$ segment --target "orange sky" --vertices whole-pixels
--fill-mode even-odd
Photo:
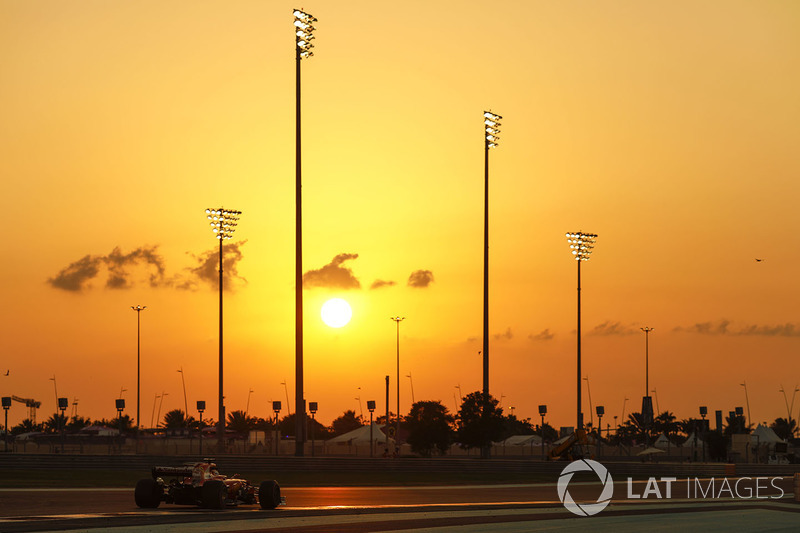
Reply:
[[[547,403],[554,426],[575,423],[575,268],[563,233],[581,230],[600,234],[594,256],[583,268],[583,361],[594,404],[605,404],[607,419],[640,408],[644,387],[644,325],[656,328],[650,338],[650,382],[660,406],[683,418],[696,415],[699,404],[726,412],[744,404],[745,379],[755,422],[786,415],[780,383],[790,392],[800,380],[797,358],[800,339],[795,266],[800,255],[791,233],[797,228],[800,62],[800,6],[792,1],[718,2],[409,2],[394,4],[354,1],[302,6],[318,18],[315,56],[303,64],[304,270],[320,269],[340,254],[359,254],[339,266],[350,269],[361,288],[306,288],[306,398],[319,403],[323,423],[373,398],[384,412],[384,375],[395,381],[395,326],[389,316],[407,316],[401,327],[401,411],[410,406],[410,371],[416,399],[437,399],[453,410],[457,384],[466,395],[481,385],[483,169],[482,112],[487,108],[504,116],[500,145],[491,155],[491,391],[520,416],[538,418],[537,405]],[[266,417],[270,400],[284,399],[283,379],[294,393],[294,48],[291,2],[142,1],[134,3],[87,1],[4,2],[0,7],[0,163],[6,210],[0,324],[0,392],[42,400],[41,419],[55,411],[53,380],[84,417],[112,417],[120,388],[135,415],[136,319],[130,305],[148,305],[142,316],[142,423],[149,424],[155,394],[167,392],[161,412],[184,407],[179,368],[184,367],[189,403],[205,398],[216,418],[217,292],[192,270],[215,244],[202,210],[219,205],[244,211],[235,239],[242,254],[224,306],[227,410],[243,409],[252,387],[250,414]],[[319,308],[332,295],[347,299],[355,309],[351,325],[336,331],[320,323]],[[121,255],[144,249],[158,256],[162,272],[138,258],[109,274],[107,259],[116,247]],[[67,283],[58,275],[85,256],[98,273]],[[413,271],[431,270],[434,281],[422,289],[406,284]],[[25,407],[16,403],[8,415],[12,425],[26,417]],[[371,289],[374,280],[395,281],[395,285]]]

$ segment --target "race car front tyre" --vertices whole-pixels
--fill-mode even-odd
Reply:
[[[161,502],[163,494],[163,488],[153,479],[147,478],[149,479],[142,479],[137,482],[135,489],[135,502],[138,507],[143,508],[158,508]]]
[[[225,506],[225,502],[227,494],[227,489],[223,481],[217,480],[208,480],[202,485],[201,492],[201,500],[203,507],[214,509],[223,509]]]
[[[280,487],[276,481],[272,480],[268,480],[261,483],[259,490],[259,502],[262,509],[275,509],[281,502]]]

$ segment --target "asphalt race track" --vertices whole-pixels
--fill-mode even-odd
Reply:
[[[670,524],[687,526],[687,520],[696,525],[707,519],[704,530],[745,530],[749,519],[754,527],[770,525],[777,531],[796,531],[800,520],[800,505],[791,498],[791,481],[786,480],[784,499],[736,500],[629,500],[624,486],[616,491],[612,504],[596,517],[585,518],[572,515],[560,504],[554,484],[402,487],[321,487],[283,488],[288,505],[272,511],[264,511],[254,505],[218,511],[163,504],[158,510],[139,510],[133,502],[133,489],[0,489],[0,532],[108,529],[116,531],[353,531],[395,531],[434,528],[436,532],[461,531],[524,531],[584,529],[590,519],[594,530],[639,531],[644,521],[654,521],[663,530],[674,530],[666,526]],[[575,499],[595,500],[598,488],[596,483],[570,484],[570,491]],[[642,492],[645,483],[635,483],[634,492]]]

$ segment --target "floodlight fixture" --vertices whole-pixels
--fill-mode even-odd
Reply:
[[[236,229],[237,224],[241,211],[232,210],[220,208],[221,209],[206,209],[207,218],[214,234],[219,239],[231,239]]]
[[[315,29],[313,23],[317,22],[317,19],[311,15],[300,10],[295,9],[293,12],[294,18],[294,23],[296,38],[296,50],[298,59],[304,59],[313,56],[312,50],[313,46],[311,42],[314,38],[313,33]]]
[[[577,261],[588,261],[595,245],[597,236],[596,234],[577,232],[572,233],[566,233],[567,241],[574,256]]]
[[[484,116],[486,149],[492,148],[498,146],[497,142],[499,138],[500,128],[502,116],[487,111],[482,115]]]

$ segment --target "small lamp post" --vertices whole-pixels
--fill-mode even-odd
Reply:
[[[58,398],[58,408],[61,412],[59,420],[59,424],[61,427],[61,433],[62,437],[61,442],[61,453],[64,454],[65,430],[64,420],[65,418],[65,412],[68,407],[69,403],[67,398]]]
[[[200,442],[199,446],[200,450],[200,454],[202,457],[203,449],[203,425],[204,427],[203,418],[203,413],[206,408],[206,402],[202,400],[196,402],[196,406],[200,416],[199,424],[200,436]]]
[[[547,406],[547,404],[539,405],[539,413],[541,417],[542,421],[541,426],[541,443],[542,459],[546,458],[545,457],[544,448],[545,450],[544,433],[544,419],[547,412]]]
[[[703,435],[705,436],[705,418],[707,414],[707,406],[700,406],[699,411],[701,416],[702,422]],[[702,442],[704,442],[703,449],[703,461],[704,463],[706,459],[705,456],[705,441]]]
[[[125,407],[125,400],[121,398],[115,400],[115,406],[118,413],[118,430],[122,436],[122,423],[121,416],[122,418],[122,413]]]
[[[277,456],[279,453],[279,438],[278,421],[278,417],[281,410],[281,401],[272,401],[273,409],[275,416],[275,455]]]
[[[4,431],[4,444],[5,442],[4,451],[8,453],[8,411],[11,405],[11,401],[12,401],[11,397],[2,397],[2,406],[4,410],[5,414]]]
[[[368,409],[370,413],[370,457],[374,457],[373,434],[373,414],[375,410],[376,406],[376,402],[373,400],[368,400],[367,403]]]
[[[312,458],[315,454],[314,446],[315,448],[315,427],[314,429],[315,421],[315,415],[318,410],[318,402],[309,402],[309,410],[311,414],[312,418],[311,431],[311,437],[312,443],[311,454]]]
[[[118,425],[121,430],[121,420],[122,412],[125,408],[125,400],[121,398],[115,400],[115,406],[118,413]]]
[[[598,450],[598,457],[602,456],[601,455],[602,437],[602,418],[604,414],[604,406],[598,405],[596,408],[596,413],[598,417],[598,444],[597,442]]]

